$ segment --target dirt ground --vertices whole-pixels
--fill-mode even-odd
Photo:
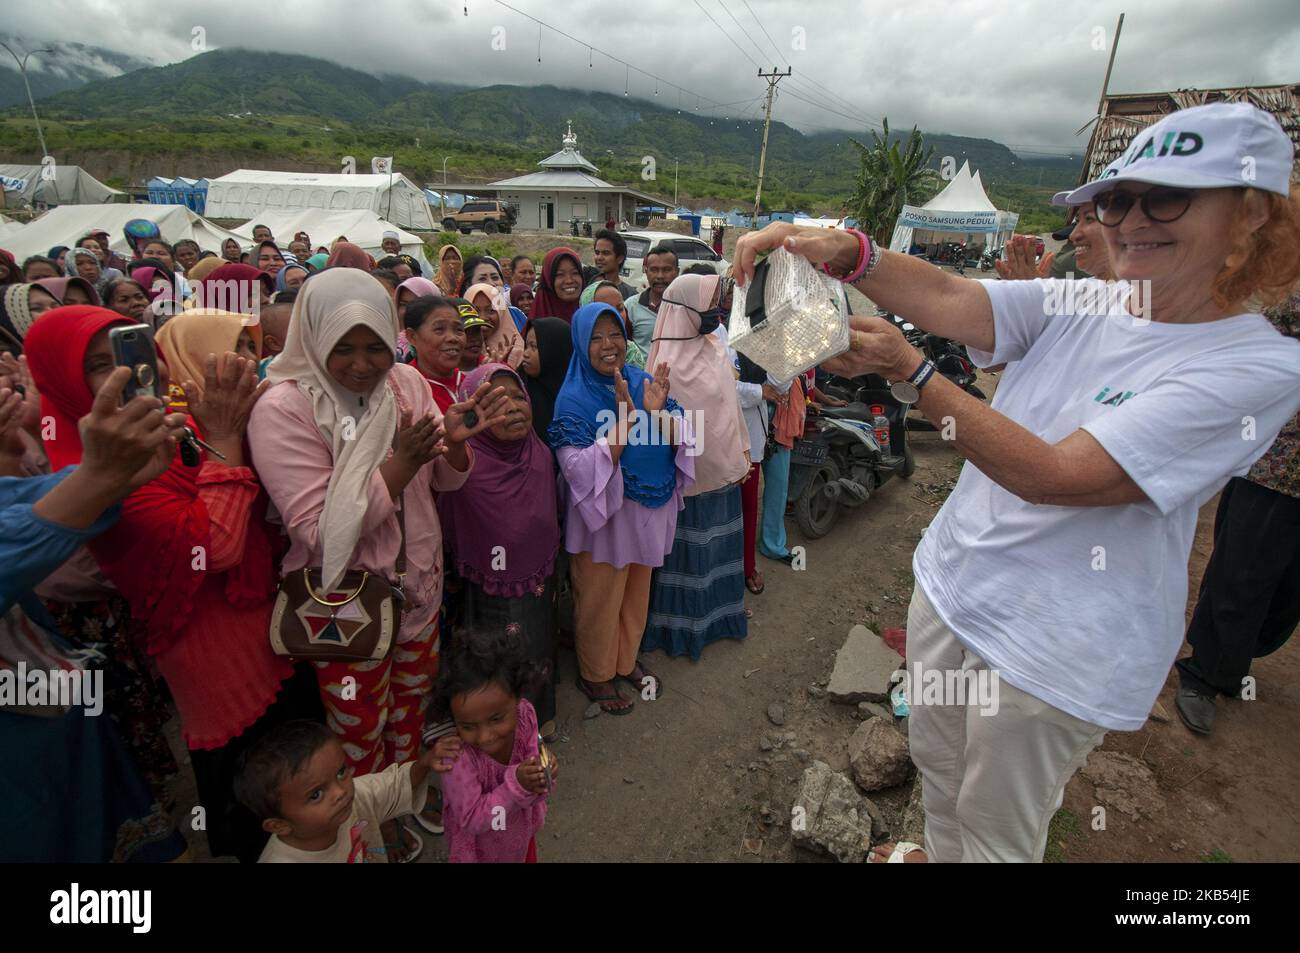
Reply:
[[[790,845],[789,819],[803,767],[789,752],[800,747],[841,772],[848,767],[847,741],[858,723],[852,706],[837,704],[809,689],[830,676],[836,651],[856,623],[882,628],[904,625],[912,586],[911,553],[959,474],[962,459],[937,433],[912,434],[917,466],[911,481],[891,480],[857,510],[845,511],[827,537],[807,542],[788,518],[789,544],[807,547],[804,572],[758,557],[767,591],[746,601],[754,611],[747,639],[708,646],[699,662],[653,653],[645,661],[663,679],[664,692],[655,702],[638,701],[630,716],[583,718],[588,702],[575,688],[576,664],[571,650],[561,651],[558,678],[559,742],[553,747],[563,767],[537,849],[543,861],[682,861],[815,862],[824,859]],[[1214,736],[1195,736],[1180,723],[1173,705],[1178,680],[1172,670],[1159,699],[1170,721],[1150,720],[1141,732],[1109,733],[1098,750],[1132,756],[1150,767],[1155,786],[1138,794],[1151,805],[1149,814],[1132,821],[1080,774],[1069,783],[1049,841],[1047,859],[1061,861],[1279,861],[1300,859],[1300,762],[1294,742],[1300,734],[1300,642],[1295,640],[1253,665],[1259,696],[1251,702],[1221,700]],[[1211,545],[1215,498],[1203,508],[1190,563],[1189,615]],[[906,785],[871,796],[895,832],[910,788]],[[178,819],[187,817],[195,798],[188,772],[178,791]],[[759,749],[762,735],[793,731],[794,740],[768,753]],[[445,859],[443,838],[428,836],[420,863]],[[775,729],[765,713],[773,701],[784,706],[785,725]],[[1104,830],[1093,830],[1094,807],[1107,806]],[[190,837],[197,856],[207,856],[201,834]],[[985,374],[980,384],[991,395],[997,380]]]

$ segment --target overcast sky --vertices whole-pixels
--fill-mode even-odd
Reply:
[[[622,93],[626,68],[586,49],[588,43],[631,63],[630,93],[674,106],[678,92],[637,73],[639,67],[722,104],[716,112],[760,118],[764,85],[751,61],[795,69],[782,84],[773,116],[803,130],[863,128],[861,120],[888,116],[894,127],[918,125],[925,131],[989,137],[1021,150],[1081,150],[1087,139],[1073,134],[1095,111],[1116,18],[1127,13],[1110,90],[1121,92],[1300,82],[1300,4],[1295,0],[895,0],[508,0],[509,5],[579,39],[579,44],[541,27],[541,60],[538,64],[538,24],[495,0],[400,0],[379,4],[357,0],[226,0],[198,3],[145,0],[47,0],[7,7],[5,29],[25,39],[74,41],[132,53],[162,65],[192,56],[196,28],[203,28],[208,49],[235,46],[316,56],[352,67],[466,84],[547,84]],[[682,103],[693,110],[696,98],[686,93]]]

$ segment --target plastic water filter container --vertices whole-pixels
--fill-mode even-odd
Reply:
[[[804,258],[779,247],[757,266],[754,278],[747,286],[736,285],[728,331],[730,344],[780,381],[789,380],[828,359],[848,350],[850,345],[847,299],[841,282],[820,272]]]

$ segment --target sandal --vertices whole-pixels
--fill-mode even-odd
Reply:
[[[434,835],[441,835],[445,832],[442,820],[443,807],[442,792],[430,786],[424,808],[420,811],[412,815],[418,824],[427,832]]]
[[[579,675],[576,680],[577,687],[589,700],[600,705],[601,711],[606,714],[617,716],[629,714],[633,707],[633,703],[626,700],[613,688],[611,694],[598,695],[592,685]],[[613,707],[608,703],[621,702],[625,703],[624,707]]]
[[[753,611],[750,607],[745,607],[744,611],[746,620],[749,620],[753,618]]]
[[[762,593],[766,587],[761,574],[756,570],[754,574],[746,578],[745,583],[748,591],[756,595]]]
[[[619,679],[629,683],[639,694],[647,687],[644,683],[644,679],[648,677],[653,680],[654,690],[652,700],[657,700],[663,693],[664,683],[659,676],[651,672],[638,662],[630,674],[617,676]]]
[[[878,845],[868,853],[868,863],[905,863],[905,856],[915,851],[924,851],[923,846],[910,842],[902,841],[893,845],[893,849],[886,860],[877,860],[872,858],[881,856],[875,851],[888,845]],[[928,862],[928,854],[922,862]]]
[[[389,860],[390,863],[410,863],[417,859],[424,847],[424,841],[419,835],[405,826],[400,819],[395,821],[399,834],[402,839],[403,844],[385,843],[384,848],[385,854],[391,858],[389,851],[401,847],[407,850],[406,856],[399,860]]]

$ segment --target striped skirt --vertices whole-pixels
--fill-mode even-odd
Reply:
[[[653,577],[648,620],[641,647],[642,651],[662,650],[673,656],[688,654],[697,660],[705,646],[721,638],[743,639],[748,633],[744,609],[744,534],[740,486],[732,486],[688,498],[678,517],[673,548]]]

